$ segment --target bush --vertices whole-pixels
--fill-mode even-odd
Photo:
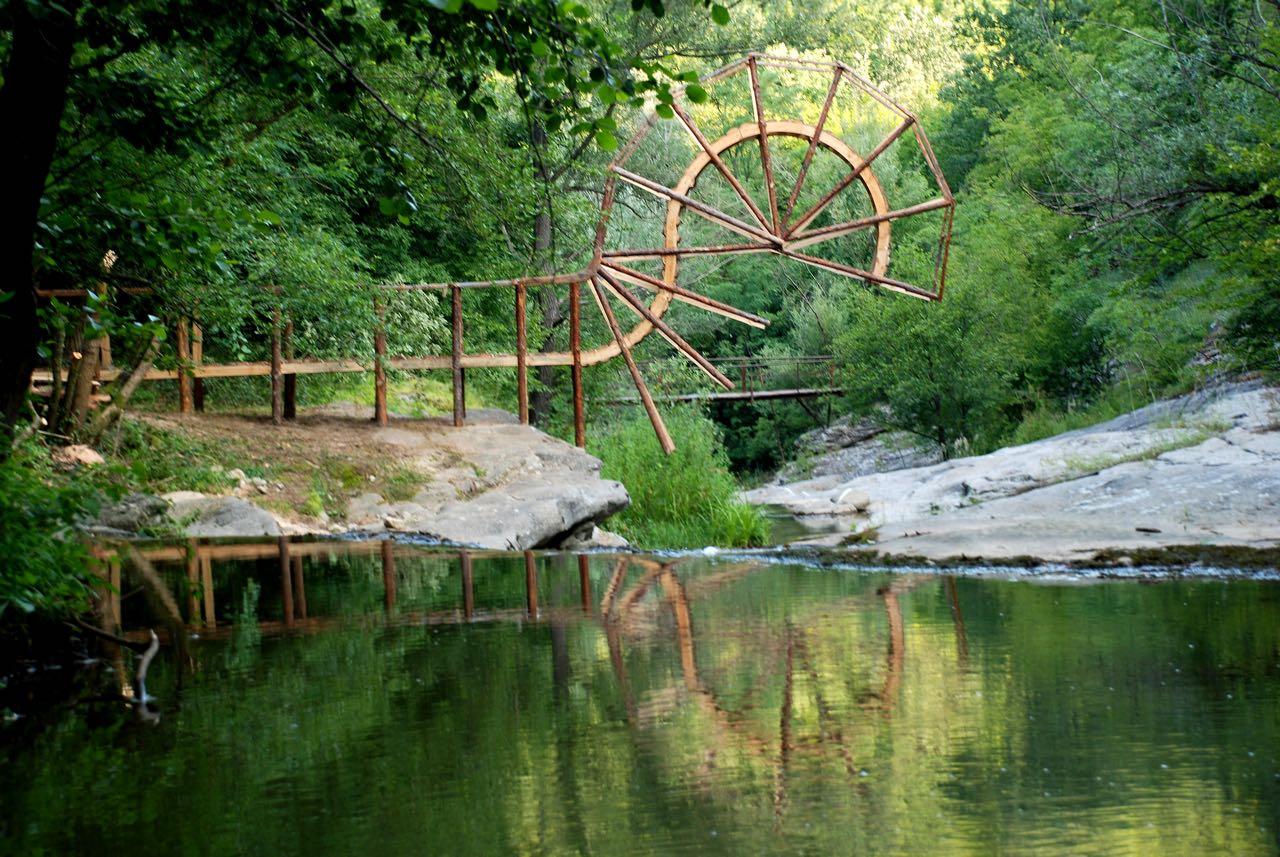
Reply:
[[[663,415],[678,448],[671,456],[663,456],[644,411],[633,409],[624,417],[596,428],[590,450],[604,461],[603,476],[623,482],[632,497],[632,505],[610,521],[610,526],[641,548],[674,548],[713,545],[732,547],[763,545],[770,539],[768,521],[758,509],[735,499],[738,486],[731,474],[718,427],[697,409],[684,406]]]
[[[13,452],[8,459],[0,463],[0,558],[0,618],[13,618],[12,610],[68,616],[90,607],[90,559],[88,549],[73,530],[74,520],[97,511],[94,491],[85,483],[60,477],[50,466],[47,450],[39,443],[27,442]]]

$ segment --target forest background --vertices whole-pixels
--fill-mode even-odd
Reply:
[[[598,212],[604,168],[635,116],[720,63],[757,49],[844,61],[919,114],[958,201],[946,300],[928,305],[752,255],[699,279],[701,291],[771,320],[763,332],[692,317],[679,329],[708,356],[833,354],[844,396],[825,417],[847,413],[911,432],[953,455],[978,453],[1096,421],[1224,373],[1275,372],[1280,365],[1280,281],[1273,266],[1280,240],[1280,3],[1183,0],[1091,2],[725,2],[366,2],[164,3],[9,3],[0,4],[0,116],[10,130],[0,145],[13,180],[0,248],[0,401],[6,438],[29,433],[28,375],[35,363],[75,362],[102,328],[111,330],[117,363],[174,366],[173,322],[195,315],[203,324],[206,362],[266,359],[274,310],[292,320],[299,357],[372,357],[372,284],[508,277],[579,268]],[[677,465],[765,473],[793,455],[792,440],[817,421],[802,405],[717,406],[679,420],[704,457]],[[2,442],[5,540],[56,530],[91,501],[92,490],[51,480],[38,431],[16,447]],[[447,353],[448,309],[435,293],[400,295],[388,308],[391,354]],[[468,349],[510,348],[510,295],[467,295]],[[566,379],[548,368],[533,380],[533,409],[540,428],[570,434]],[[592,448],[607,459],[635,446],[637,409],[596,409]],[[94,439],[111,426],[54,398],[44,434]],[[542,294],[530,341],[559,351],[567,335],[563,300]],[[240,407],[267,401],[259,379],[210,383],[209,407]],[[513,372],[472,372],[468,392],[478,402],[512,407]],[[90,288],[89,304],[35,301],[35,289]],[[620,365],[588,374],[589,396],[608,399]],[[301,402],[325,400],[339,382],[304,378]],[[634,479],[659,472],[657,446],[627,466]],[[650,341],[640,356],[669,358],[664,342]],[[145,401],[172,395],[154,383],[137,393]]]

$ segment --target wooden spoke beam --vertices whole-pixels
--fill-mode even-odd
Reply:
[[[762,168],[766,186],[770,212],[771,230],[774,234],[781,234],[781,227],[776,190],[766,127],[766,120],[762,103],[756,57],[750,57],[748,64],[754,114],[759,130],[759,140]]]
[[[765,215],[721,158],[687,112],[678,103],[672,103],[672,107],[681,122],[709,158],[712,164],[731,186],[736,194],[747,207],[760,226],[767,232],[771,229]]]
[[[820,111],[815,130],[811,138],[794,185],[787,203],[785,214],[783,218],[784,224],[788,224],[792,215],[817,148],[820,139],[831,107],[838,91],[842,73],[837,69],[831,83]]]
[[[855,168],[796,221],[788,227],[787,238],[800,231],[827,208],[837,195],[860,177],[870,166],[874,160],[894,143],[914,122],[914,118],[907,118],[900,124]]]
[[[939,298],[936,294],[902,281],[878,275],[856,267],[796,252],[784,251],[783,255],[809,265],[869,282],[917,298],[935,301]]]
[[[612,166],[611,170],[625,181],[653,194],[679,203],[695,213],[729,230],[750,238],[754,238],[768,245],[778,245],[782,240],[765,230],[754,226],[679,192],[618,166]]]
[[[602,259],[619,260],[677,257],[708,255],[726,255],[752,253],[773,252],[773,245],[753,244],[737,244],[718,246],[663,248],[642,248],[607,251],[602,254]]]
[[[669,292],[678,299],[704,309],[733,319],[747,325],[761,329],[768,327],[769,321],[711,298],[615,263],[609,263],[602,266],[602,270],[608,269],[615,277],[655,290]]]
[[[912,206],[814,230],[797,233],[786,243],[785,248],[789,250],[795,250],[844,236],[882,223],[920,214],[951,206],[953,201],[943,198],[938,198]]]
[[[606,271],[602,270],[600,274],[611,291],[631,307],[633,311],[653,325],[665,339],[718,384],[728,391],[734,389],[734,384],[719,370],[668,325],[650,311],[648,307],[628,291]]]
[[[618,345],[664,453],[668,455],[674,452],[675,445],[659,413],[647,388],[607,299],[605,292],[597,279],[592,279],[593,292],[600,310]]]

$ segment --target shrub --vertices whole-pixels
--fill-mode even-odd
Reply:
[[[77,518],[96,512],[95,492],[84,482],[66,479],[53,471],[45,448],[37,442],[26,442],[0,464],[0,618],[12,618],[12,610],[59,615],[75,614],[89,607],[90,578],[88,549],[72,529]]]
[[[591,451],[604,461],[603,476],[623,482],[632,497],[632,505],[610,521],[610,526],[641,548],[671,548],[716,545],[729,547],[767,544],[769,536],[768,521],[758,509],[735,499],[739,487],[730,472],[718,427],[699,410],[687,406],[672,410],[664,416],[677,446],[675,453],[664,457],[644,412],[633,408],[628,415],[595,428]]]

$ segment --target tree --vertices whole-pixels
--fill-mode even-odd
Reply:
[[[579,3],[532,0],[500,4],[492,0],[424,4],[394,0],[376,7],[310,1],[220,5],[156,0],[48,3],[11,0],[0,6],[4,67],[0,119],[25,133],[4,135],[0,155],[16,179],[1,205],[9,226],[0,242],[0,404],[0,456],[8,455],[8,438],[19,416],[37,357],[36,288],[42,283],[82,285],[94,276],[105,246],[57,247],[66,225],[51,225],[54,214],[76,222],[76,234],[129,243],[128,265],[151,279],[196,267],[211,270],[227,263],[219,234],[242,224],[279,222],[271,211],[233,211],[219,223],[204,212],[142,198],[146,208],[112,202],[103,218],[103,188],[82,180],[92,175],[100,147],[123,138],[147,155],[165,155],[170,172],[217,140],[219,129],[208,120],[210,106],[222,98],[251,92],[271,95],[284,115],[292,105],[324,103],[339,111],[367,102],[392,126],[430,150],[436,143],[415,102],[394,103],[365,73],[404,56],[435,60],[458,107],[482,119],[497,103],[484,84],[490,71],[513,76],[516,95],[537,109],[543,126],[553,131],[569,123],[607,148],[616,144],[600,105],[614,102],[641,103],[647,91],[669,99],[673,75],[665,66],[622,51]],[[208,78],[175,88],[149,71],[148,63],[185,50],[210,58]],[[415,203],[402,193],[384,208],[402,217]],[[633,7],[662,11],[660,0],[647,0]],[[50,197],[51,181],[69,192]],[[724,10],[704,0],[718,18]]]

